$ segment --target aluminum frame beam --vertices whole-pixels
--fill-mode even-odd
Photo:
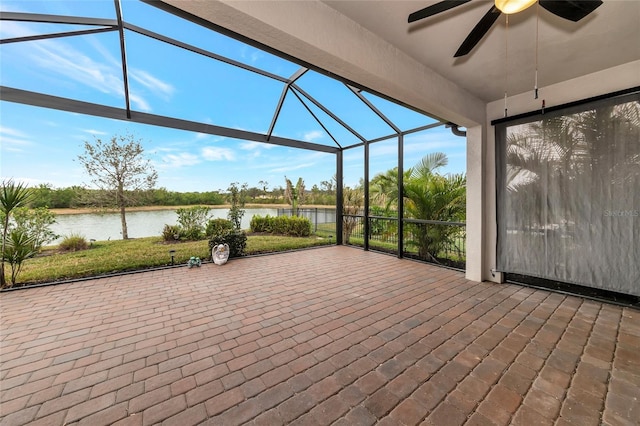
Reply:
[[[174,6],[158,0],[139,0],[144,3],[214,31],[264,51],[296,64],[317,72],[327,77],[366,91],[372,94],[426,116],[439,121],[445,121],[440,118],[424,112],[410,105],[404,103],[400,103],[396,100],[382,93],[364,86],[355,81],[350,80],[333,73],[327,71],[320,67],[308,62],[299,59],[284,52],[240,34]]]
[[[387,117],[367,99],[362,95],[360,90],[353,87],[348,84],[344,85],[362,102],[368,107],[381,119],[389,126],[398,134],[399,134],[403,131],[399,128]]]
[[[285,83],[287,83],[287,79],[283,77],[243,63],[209,51],[154,32],[129,23],[124,22],[123,24],[124,28],[137,33],[174,46],[199,54],[242,69]]]
[[[316,121],[329,136],[339,148],[343,148],[342,147],[331,133],[322,122],[298,94],[293,88],[291,91],[305,108],[309,113]]]
[[[125,106],[127,118],[131,118],[130,94],[129,92],[128,75],[127,66],[126,47],[121,7],[120,0],[114,0],[114,5],[115,7],[118,24],[121,58],[121,62],[123,78],[123,85],[125,100]]]
[[[247,131],[169,117],[133,111],[128,119],[126,115],[126,110],[118,108],[44,94],[4,86],[0,86],[0,99],[4,101],[88,115],[152,125],[220,136],[241,140],[259,142],[282,146],[335,154],[341,150],[337,148],[280,137],[272,136],[268,141],[266,134]]]
[[[103,28],[72,31],[53,33],[44,34],[28,36],[3,39],[0,40],[0,44],[4,44],[20,42],[43,40],[47,39],[56,38],[61,38],[65,37],[87,35],[100,33],[107,32],[117,31],[119,28],[116,26],[110,27]]]
[[[12,12],[0,12],[0,20],[4,20],[26,22],[49,23],[59,24],[82,25],[109,26],[117,26],[118,22],[117,19],[93,18],[72,16],[58,15]]]
[[[363,142],[366,142],[366,138],[365,138],[352,128],[346,123],[334,114],[312,96],[305,91],[296,84],[292,84],[291,87],[292,87],[299,92],[306,98],[341,125],[347,130]]]
[[[270,125],[267,134],[269,140],[273,132],[283,105],[286,96],[291,84],[292,84],[305,73],[309,70],[305,67],[301,67],[290,77],[283,88]]]

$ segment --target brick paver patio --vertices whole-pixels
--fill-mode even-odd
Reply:
[[[97,425],[204,424],[306,425],[327,424],[354,425],[390,424],[460,425],[465,424],[570,425],[637,425],[640,418],[640,311],[519,286],[468,282],[461,273],[348,247],[331,247],[284,254],[235,260],[221,267],[209,264],[191,270],[185,267],[0,294],[2,314],[1,381],[1,424]]]

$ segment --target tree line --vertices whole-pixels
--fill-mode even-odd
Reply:
[[[32,195],[28,204],[29,208],[36,208],[45,207],[54,209],[71,208],[86,208],[99,207],[97,200],[104,199],[103,190],[91,189],[80,186],[73,186],[61,188],[56,188],[49,184],[42,184],[27,189]],[[137,192],[138,205],[145,206],[178,206],[201,205],[221,205],[229,203],[229,193],[220,191],[186,192],[171,191],[161,187]],[[248,203],[256,204],[287,204],[285,193],[286,189],[280,185],[272,189],[255,187],[248,187],[246,190]],[[327,188],[323,186],[314,185],[310,190],[306,190],[305,203],[317,205],[335,205],[335,188]],[[133,196],[133,191],[125,191]]]

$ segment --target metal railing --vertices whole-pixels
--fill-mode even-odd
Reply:
[[[461,270],[465,270],[466,254],[466,223],[410,219],[403,219],[404,228],[402,253],[403,257],[412,258]],[[368,245],[370,249],[389,253],[398,254],[398,219],[378,216],[369,216],[369,228]],[[344,215],[343,224],[344,233],[343,242],[346,244],[365,247],[364,231],[364,215]]]
[[[464,270],[466,259],[466,224],[462,222],[451,222],[413,219],[405,218],[403,224],[402,256],[457,269]],[[365,214],[344,214],[342,223],[343,231],[343,243],[398,255],[399,242],[398,227],[398,219],[394,217],[374,216],[368,216],[368,236],[365,240]],[[311,221],[314,232],[326,230],[335,232],[335,224],[336,216],[335,209],[327,208],[300,208],[297,216],[306,217]],[[292,216],[292,209],[278,209],[278,215]]]
[[[466,257],[466,224],[462,222],[451,222],[410,219],[404,219],[404,237],[403,252],[404,256],[463,270],[465,269]]]
[[[321,225],[328,225],[332,224],[335,225],[336,219],[336,212],[335,208],[299,208],[297,211],[297,216],[309,219],[312,225],[313,232],[317,232],[322,229],[323,230],[328,227]],[[277,216],[293,216],[293,209],[277,208]],[[335,229],[334,225],[333,229]]]

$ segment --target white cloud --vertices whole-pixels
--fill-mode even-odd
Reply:
[[[305,168],[311,167],[315,165],[315,163],[305,163],[303,164],[293,165],[289,166],[285,166],[277,168],[272,169],[268,172],[273,173],[282,173]]]
[[[30,141],[22,139],[2,136],[0,139],[1,140],[3,145],[6,144],[17,146],[28,146],[33,144]]]
[[[260,149],[264,144],[262,144],[258,142],[244,142],[240,144],[240,149],[248,151],[251,151]]]
[[[451,150],[466,149],[466,138],[456,136],[451,133],[449,129],[439,128],[413,135],[410,135],[405,138],[405,152],[425,152],[440,151],[447,152]]]
[[[129,71],[129,77],[136,81],[148,89],[150,89],[152,93],[168,101],[175,91],[175,89],[172,85],[161,80],[153,76],[149,73],[145,71],[137,69],[133,69]]]
[[[112,95],[123,95],[123,86],[121,76],[121,70],[114,66],[109,66],[95,60],[67,44],[59,41],[43,40],[42,42],[34,46],[34,51],[30,56],[30,60],[37,64],[48,72],[62,75],[84,85]]]
[[[29,136],[23,132],[19,130],[2,126],[0,126],[0,144],[3,150],[11,152],[24,152],[27,147],[33,145],[33,142],[29,140]]]
[[[28,187],[36,187],[41,184],[46,183],[50,183],[50,182],[35,178],[23,177],[10,177],[14,182],[18,182]]]
[[[12,38],[28,36],[33,34],[33,31],[29,31],[25,25],[16,22],[8,21],[3,21],[3,23],[0,27],[0,35],[3,39],[6,38]]]
[[[67,79],[115,97],[124,98],[124,87],[122,79],[122,70],[119,60],[116,60],[106,47],[93,39],[90,43],[93,47],[90,56],[69,44],[59,40],[41,40],[28,45],[30,49],[24,49],[13,55],[15,59],[20,55],[28,62],[22,65],[29,68],[31,72],[37,71],[46,72],[47,76],[62,75]],[[129,70],[129,77],[147,89],[154,95],[167,101],[176,90],[173,86],[143,70]],[[31,33],[29,27],[18,23],[7,22],[3,23],[1,33],[3,38],[25,36]],[[151,105],[140,93],[131,90],[130,98],[135,107],[143,111],[151,111]],[[65,80],[60,80],[63,85]]]
[[[130,92],[130,101],[134,104],[136,105],[137,109],[141,110],[142,111],[147,112],[151,111],[151,107],[147,101],[142,97],[137,95],[137,94]]]
[[[254,64],[261,59],[263,55],[260,51],[248,46],[243,46],[240,51],[240,55],[242,59],[243,59],[250,64]]]
[[[219,160],[234,161],[235,157],[233,150],[227,148],[209,147],[205,147],[201,149],[202,156],[205,160],[212,161],[221,161]]]
[[[314,130],[306,132],[303,135],[303,140],[308,142],[312,142],[321,138],[325,135],[324,134],[323,132],[319,130]]]
[[[168,154],[162,158],[163,163],[161,168],[178,168],[187,166],[191,166],[199,163],[202,161],[199,157],[194,154],[184,152],[177,154]]]
[[[177,148],[169,147],[157,147],[153,150],[156,152],[173,152],[177,151]]]
[[[269,150],[275,147],[276,147],[276,145],[265,143],[259,142],[250,141],[246,142],[241,143],[239,148],[242,150],[249,151],[253,151],[257,153],[255,154],[259,154],[259,151],[264,150]],[[259,155],[255,155],[253,156],[257,156]]]
[[[90,134],[95,135],[107,135],[108,133],[106,132],[93,129],[84,129],[83,131]]]
[[[14,129],[3,126],[0,125],[0,135],[4,136],[5,135],[22,138],[24,138],[28,137],[25,133],[19,130]]]

